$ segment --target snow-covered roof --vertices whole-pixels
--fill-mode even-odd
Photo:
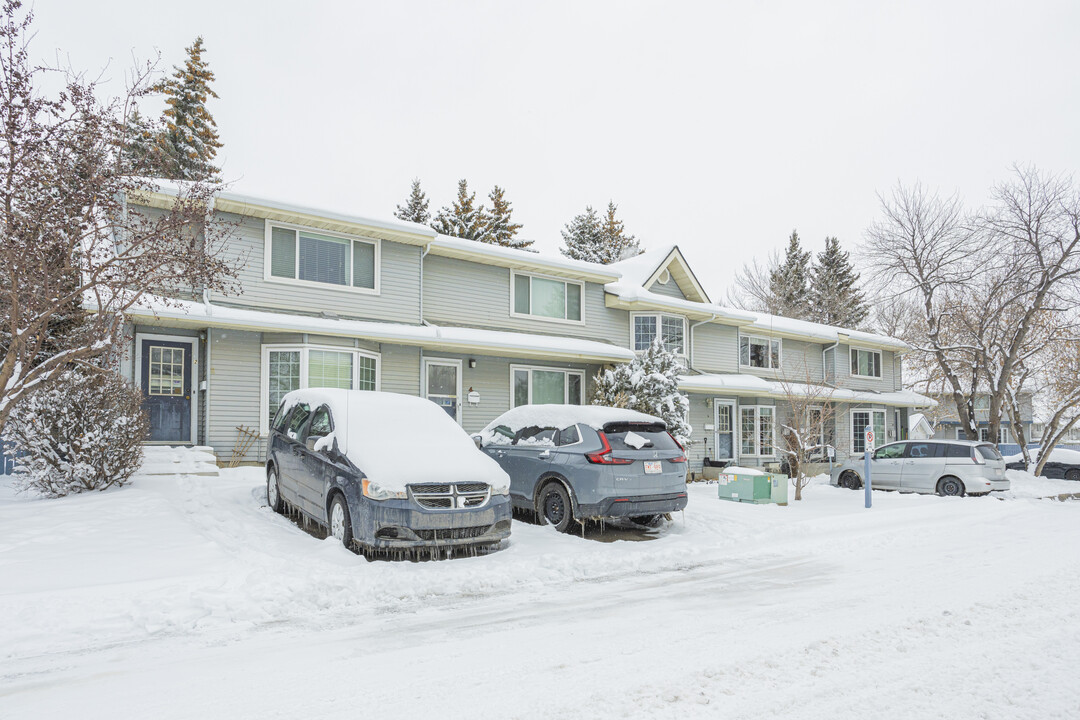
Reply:
[[[439,235],[428,244],[432,254],[465,259],[478,259],[485,263],[520,269],[526,269],[570,277],[576,279],[605,283],[620,278],[620,273],[611,266],[581,261],[559,256],[545,254],[484,243],[443,235]]]
[[[487,432],[497,427],[506,427],[514,432],[527,427],[541,427],[564,428],[577,424],[583,424],[598,430],[602,429],[606,424],[615,422],[638,423],[653,423],[667,426],[660,418],[629,409],[590,405],[522,405],[507,411],[490,422],[483,432]]]
[[[909,432],[916,429],[921,424],[925,423],[928,429],[930,428],[930,424],[923,413],[913,413],[908,415],[908,426]]]
[[[441,408],[425,398],[394,393],[333,389],[303,389],[290,392],[282,400],[286,410],[300,403],[308,403],[312,410],[323,404],[329,406],[335,428],[329,435],[317,441],[315,450],[335,447],[343,454],[380,489],[402,493],[410,483],[466,481],[484,482],[504,492],[509,486],[509,478],[494,460],[478,450],[468,434]]]
[[[649,289],[666,268],[686,295],[694,301],[708,303],[710,299],[677,245],[670,244],[660,246],[630,258],[613,263],[610,267],[621,273],[621,283]]]
[[[541,357],[608,362],[624,362],[633,359],[634,353],[630,349],[592,340],[525,333],[430,325],[416,325],[297,315],[187,301],[169,300],[147,296],[128,314],[150,320],[163,319],[199,327],[227,327],[260,331],[272,330],[364,338],[376,341],[516,357]]]
[[[789,383],[787,391],[782,383],[747,374],[704,374],[679,376],[679,388],[685,392],[729,393],[739,395],[751,395],[786,399],[789,390],[795,394],[805,389],[806,394],[820,396],[822,400],[881,404],[902,407],[930,407],[936,405],[936,401],[920,394],[905,390],[880,393],[822,386],[811,386],[804,383]]]
[[[833,342],[839,342],[868,345],[905,350],[910,349],[906,342],[882,335],[832,326],[819,323],[756,312],[746,311],[755,318],[749,327],[767,332],[811,338]]]

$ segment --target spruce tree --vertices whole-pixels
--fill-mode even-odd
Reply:
[[[222,145],[218,138],[216,123],[206,107],[209,98],[219,96],[209,87],[214,77],[203,57],[203,39],[199,36],[191,47],[186,48],[187,59],[183,68],[176,67],[172,77],[162,82],[158,88],[166,95],[165,128],[162,143],[165,154],[165,175],[171,179],[194,180],[217,180],[218,168],[212,164],[217,151]]]
[[[512,203],[505,198],[503,189],[496,185],[488,197],[492,204],[488,219],[488,232],[484,242],[517,249],[527,249],[533,244],[533,240],[516,239],[515,236],[523,225],[512,222]]]
[[[566,256],[574,259],[603,264],[610,264],[640,254],[642,251],[636,238],[625,231],[624,223],[616,217],[617,205],[610,201],[605,216],[602,220],[591,206],[587,207],[585,213],[577,216],[562,231],[565,247],[560,251]]]
[[[132,112],[125,123],[121,156],[125,173],[135,175],[154,177],[161,177],[166,171],[160,133],[154,124],[139,112],[137,108],[133,108]]]
[[[420,180],[417,178],[412,181],[411,192],[405,204],[396,206],[395,217],[402,220],[427,225],[430,219],[429,206],[429,200],[420,185]]]
[[[841,251],[837,237],[828,237],[825,243],[825,251],[818,253],[810,279],[809,297],[810,319],[825,324],[847,328],[859,328],[869,315],[869,307],[859,286],[860,276],[851,265],[848,252]]]
[[[593,404],[633,409],[663,419],[669,430],[683,446],[690,444],[691,428],[689,421],[689,401],[687,396],[678,391],[678,376],[687,371],[677,355],[665,349],[661,340],[657,337],[648,349],[635,358],[631,363],[618,365],[610,370],[603,371],[596,376]]]
[[[458,183],[458,191],[456,200],[449,206],[441,209],[430,226],[443,235],[485,242],[487,237],[489,221],[487,213],[483,205],[475,205],[475,193],[469,193],[466,179],[461,179]]]
[[[809,319],[810,312],[808,307],[811,253],[802,249],[797,231],[792,230],[782,263],[770,272],[769,282],[771,298],[770,309],[773,314],[799,319]]]

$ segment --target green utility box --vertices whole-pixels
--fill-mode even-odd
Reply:
[[[788,496],[788,476],[781,474],[766,474],[759,471],[745,472],[745,468],[727,468],[719,475],[718,486],[718,494],[719,498],[738,502],[787,504]]]

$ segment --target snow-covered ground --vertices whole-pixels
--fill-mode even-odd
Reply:
[[[1080,485],[1010,472],[1014,490],[987,498],[942,498],[877,492],[872,511],[862,508],[862,494],[815,483],[790,507],[740,505],[717,500],[715,485],[693,485],[686,513],[641,542],[557,535],[551,528],[517,523],[507,547],[492,555],[439,562],[369,562],[328,540],[317,540],[266,507],[259,469],[222,470],[221,477],[141,476],[130,487],[58,500],[29,500],[0,485],[0,718],[268,718],[559,717],[696,718],[1080,718],[1080,501],[1041,500],[1040,496],[1080,492]]]

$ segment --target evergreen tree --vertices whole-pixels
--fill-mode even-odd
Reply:
[[[153,122],[144,117],[135,107],[127,119],[124,128],[122,151],[121,155],[125,173],[135,175],[155,177],[161,176],[165,172],[164,158],[160,135]]]
[[[645,352],[635,358],[631,363],[618,365],[612,369],[603,371],[595,377],[595,389],[593,404],[633,409],[663,419],[672,435],[684,446],[690,444],[691,428],[689,421],[689,401],[687,396],[678,391],[678,376],[686,371],[676,354],[665,349],[661,340],[657,337]]]
[[[511,202],[504,197],[504,190],[496,184],[489,196],[492,206],[488,218],[488,231],[485,242],[518,249],[528,249],[534,241],[514,238],[523,225],[513,223],[511,217],[512,213]]]
[[[809,319],[809,311],[808,307],[811,253],[802,249],[798,234],[793,229],[783,262],[771,271],[769,277],[770,293],[772,297],[771,310],[775,314],[798,319]]]
[[[849,253],[841,250],[837,238],[829,236],[826,240],[824,252],[818,253],[811,276],[808,300],[810,319],[820,323],[848,328],[859,328],[869,315],[869,306],[858,284],[860,277],[849,261]]]
[[[165,175],[172,179],[195,180],[216,180],[219,169],[212,164],[217,151],[222,145],[218,138],[215,121],[205,106],[209,98],[219,96],[209,87],[214,77],[203,57],[203,39],[199,36],[193,45],[186,49],[188,57],[183,68],[176,67],[173,76],[160,84],[159,89],[166,95],[165,128],[162,143],[165,154]]]
[[[609,201],[606,215],[602,220],[591,206],[587,207],[585,213],[577,216],[562,231],[565,247],[561,249],[562,254],[573,259],[602,264],[610,264],[639,254],[643,251],[635,237],[626,233],[623,222],[616,217],[617,206]]]
[[[442,208],[430,226],[441,234],[461,238],[486,242],[489,223],[489,217],[483,205],[476,206],[475,201],[475,193],[468,193],[467,180],[461,179],[458,183],[458,190],[457,197],[451,206]]]
[[[399,219],[426,225],[430,221],[429,200],[420,187],[420,181],[417,177],[412,182],[411,192],[405,204],[396,206],[395,216]]]

